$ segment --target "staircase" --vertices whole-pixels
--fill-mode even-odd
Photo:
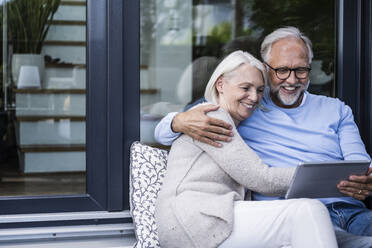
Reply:
[[[51,57],[50,61],[46,62],[46,66],[41,89],[14,89],[16,109],[16,132],[21,171],[25,173],[80,172],[85,170],[85,116],[86,110],[85,106],[86,82],[86,1],[80,0],[63,1],[55,15],[50,27],[42,53]]]

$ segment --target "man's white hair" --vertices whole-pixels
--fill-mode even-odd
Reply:
[[[249,64],[254,67],[261,71],[265,85],[267,81],[267,73],[263,64],[257,59],[253,56],[247,52],[244,52],[240,50],[239,51],[235,51],[230,54],[223,60],[219,64],[216,68],[208,82],[206,87],[204,96],[207,101],[211,103],[217,104],[219,103],[218,98],[218,93],[215,84],[217,80],[220,76],[225,76],[231,72],[235,70],[240,66],[244,64]]]
[[[295,27],[288,26],[288,27],[281,28],[277,29],[265,37],[261,45],[261,56],[264,61],[264,62],[269,63],[271,48],[272,48],[272,44],[277,41],[284,38],[293,37],[299,39],[301,39],[305,44],[307,46],[309,63],[310,65],[313,57],[312,44],[309,38],[307,37],[302,33],[301,33],[299,29]]]

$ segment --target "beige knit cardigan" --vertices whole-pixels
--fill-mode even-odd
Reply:
[[[233,223],[233,201],[244,200],[244,186],[250,191],[258,192],[265,195],[278,196],[284,195],[288,187],[294,172],[294,168],[276,168],[265,165],[255,152],[246,144],[238,133],[229,114],[221,109],[208,113],[209,116],[221,119],[232,125],[234,135],[231,142],[223,144],[223,148],[216,148],[194,140],[186,135],[181,135],[173,144],[169,153],[166,176],[157,201],[155,214],[161,248],[186,248],[190,247],[205,248],[217,247],[231,234]]]

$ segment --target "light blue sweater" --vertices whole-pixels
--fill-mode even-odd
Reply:
[[[352,112],[350,108],[338,99],[306,93],[301,106],[291,109],[280,108],[273,103],[270,98],[268,92],[266,92],[262,104],[268,111],[257,110],[254,115],[242,122],[238,128],[239,132],[245,141],[262,159],[267,164],[271,166],[280,167],[298,166],[299,162],[308,161],[345,160],[369,160],[370,158],[366,151],[363,143],[360,137],[358,129],[354,121]],[[348,197],[340,198],[325,198],[320,200],[325,204],[337,201],[344,201],[359,205],[363,203]],[[264,196],[258,194],[254,194],[254,200],[266,200],[274,198]]]
[[[358,129],[354,121],[351,109],[338,99],[323,96],[315,95],[306,92],[301,106],[291,109],[286,109],[278,107],[271,100],[267,90],[261,103],[266,110],[257,109],[251,117],[240,123],[238,130],[245,141],[261,158],[267,165],[277,167],[286,167],[297,166],[299,162],[308,161],[347,160],[371,160],[360,137]],[[161,143],[169,145],[179,135],[172,132],[170,125],[173,118],[176,113],[169,113],[158,125],[155,131],[155,138]],[[344,201],[359,205],[363,205],[363,203],[352,198],[346,197],[340,198],[324,198],[320,200],[325,204],[338,201]],[[277,198],[268,197],[254,193],[254,200],[268,200]]]

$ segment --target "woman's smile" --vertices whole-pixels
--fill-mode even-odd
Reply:
[[[252,104],[248,103],[240,102],[242,105],[249,109],[255,108],[256,106],[256,104]]]
[[[264,88],[264,80],[260,71],[256,68],[249,64],[243,64],[233,71],[225,74],[216,84],[217,89],[219,92],[219,105],[228,112],[236,124],[249,117],[254,111],[262,99]]]

